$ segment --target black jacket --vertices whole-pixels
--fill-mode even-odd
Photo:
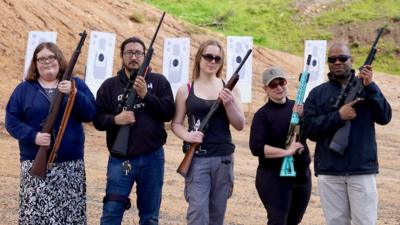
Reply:
[[[344,155],[340,155],[332,151],[328,148],[332,138],[338,128],[346,124],[340,117],[338,110],[332,107],[341,90],[341,85],[337,80],[330,79],[329,81],[322,84],[313,89],[306,100],[304,107],[304,127],[305,135],[311,140],[316,142],[316,146],[314,162],[315,174],[338,175],[372,174],[377,173],[379,168],[378,163],[376,138],[375,135],[375,123],[382,125],[388,124],[391,119],[391,107],[375,83],[371,83],[361,92],[360,97],[365,99],[357,103],[354,107],[358,116],[351,121],[351,128],[349,138],[349,143]]]
[[[145,78],[147,84],[148,92],[144,99],[140,99],[134,107],[136,122],[131,126],[130,133],[128,151],[128,158],[131,157],[148,153],[153,151],[165,144],[167,136],[163,123],[170,121],[174,114],[174,100],[170,84],[162,74],[149,73]],[[119,130],[120,126],[116,125],[114,121],[114,117],[121,112],[121,107],[118,107],[129,81],[125,74],[124,70],[120,70],[116,76],[110,78],[103,82],[97,93],[96,101],[97,115],[93,123],[96,128],[101,131],[106,131],[107,139],[107,146],[109,150],[113,147],[114,141]]]

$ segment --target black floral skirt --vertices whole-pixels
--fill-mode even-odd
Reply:
[[[32,176],[28,173],[32,165],[32,161],[25,161],[21,162],[21,181],[20,185],[19,222],[20,225],[29,225],[33,224],[38,225],[50,225],[73,224],[79,225],[87,223],[86,214],[86,182],[84,160],[80,160],[53,164],[52,170],[48,171],[45,181]]]

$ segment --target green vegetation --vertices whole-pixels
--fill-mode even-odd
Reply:
[[[132,21],[138,23],[143,23],[145,21],[143,13],[141,13],[137,11],[136,11],[132,13],[129,18]]]
[[[317,4],[308,14],[304,9],[310,1],[278,0],[222,0],[218,1],[208,0],[145,0],[145,1],[179,18],[200,26],[228,35],[246,35],[253,36],[255,44],[270,48],[288,52],[299,55],[303,55],[304,40],[321,39],[332,40],[332,29],[344,25],[355,24],[358,29],[364,27],[359,24],[371,21],[394,21],[398,23],[400,19],[400,7],[399,0],[358,0],[346,1],[340,0],[332,1],[327,8]],[[400,74],[400,65],[399,61],[400,45],[392,40],[380,40],[379,47],[383,50],[377,55],[374,67],[378,70],[396,74]],[[368,53],[371,43],[352,43],[351,47],[356,60],[354,65],[361,65]],[[295,2],[302,2],[303,6],[296,6]]]

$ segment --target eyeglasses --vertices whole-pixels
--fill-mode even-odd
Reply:
[[[287,83],[286,79],[280,79],[279,81],[275,82],[270,82],[268,85],[268,86],[270,89],[274,89],[278,87],[278,85],[282,87],[286,85]]]
[[[205,54],[201,56],[208,62],[212,62],[214,60],[217,64],[221,62],[222,58],[219,56],[214,56],[211,54]]]
[[[338,56],[332,56],[328,57],[328,60],[326,60],[330,63],[335,63],[338,59],[341,62],[345,62],[351,58],[351,56],[345,55],[340,55]]]
[[[126,51],[122,54],[128,57],[132,57],[134,54],[136,58],[138,58],[144,55],[145,53],[141,51],[135,51],[130,50]]]
[[[50,63],[54,62],[57,58],[55,55],[50,55],[46,57],[41,57],[37,58],[37,62],[41,64]]]

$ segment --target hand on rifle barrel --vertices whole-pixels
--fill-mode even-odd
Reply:
[[[228,107],[228,106],[232,105],[232,104],[234,100],[234,98],[232,94],[231,90],[230,90],[226,88],[224,88],[219,94],[219,98],[220,98],[224,106],[224,107]]]
[[[360,70],[359,77],[363,78],[363,84],[365,87],[372,83],[373,74],[372,69],[374,68],[370,65],[364,65]]]
[[[293,112],[295,112],[301,117],[303,117],[303,104],[295,104],[293,107]]]
[[[357,116],[356,111],[353,106],[360,101],[364,100],[362,98],[358,98],[348,103],[343,105],[339,110],[339,113],[342,120],[351,120],[355,118]]]
[[[71,90],[71,81],[69,80],[65,80],[61,81],[58,85],[58,89],[61,93],[66,94],[68,94],[66,95],[70,94]]]
[[[296,138],[293,138],[293,139],[287,150],[288,152],[288,156],[293,155],[297,153],[301,154],[301,153],[304,149],[304,147],[301,143],[296,141]]]
[[[136,90],[137,96],[138,94],[141,99],[144,99],[147,93],[147,84],[143,76],[137,76],[135,81],[134,84],[134,89]]]
[[[51,140],[51,135],[49,133],[45,133],[39,132],[36,135],[35,140],[35,144],[39,146],[50,146]]]
[[[123,110],[123,111],[114,117],[115,124],[120,125],[124,125],[133,124],[135,121],[135,117],[133,111],[131,111]]]
[[[198,131],[190,131],[190,133],[189,131],[184,139],[186,142],[193,143],[202,143],[203,141],[204,134],[202,132]]]

